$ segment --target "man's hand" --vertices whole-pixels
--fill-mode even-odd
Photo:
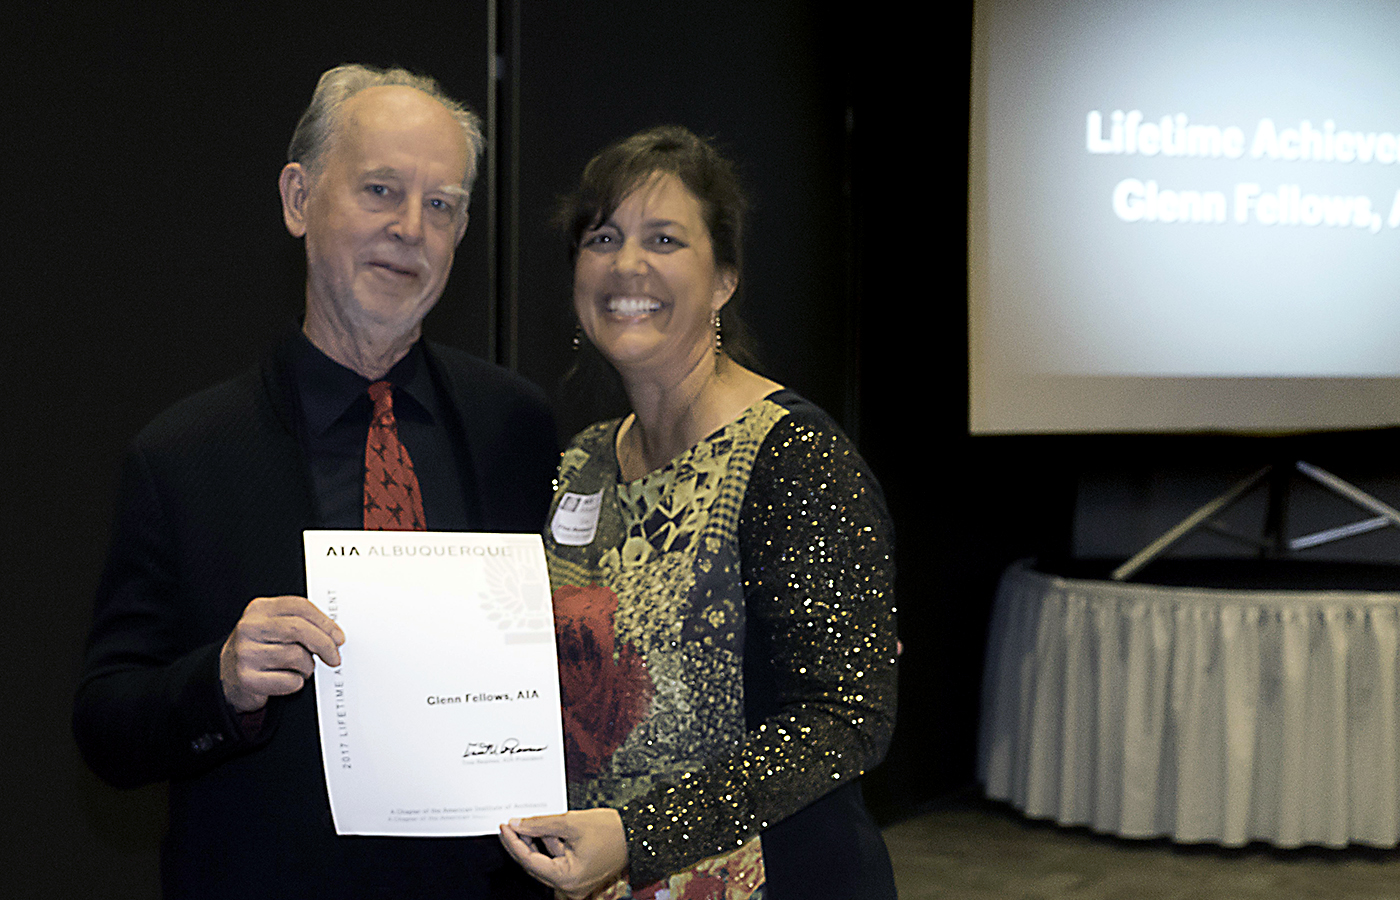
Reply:
[[[613,882],[620,876],[628,861],[625,830],[618,812],[608,808],[570,811],[560,815],[532,817],[500,825],[501,839],[507,851],[531,875],[569,898],[586,898],[600,887]],[[531,838],[540,838],[547,852],[541,852],[532,845]]]
[[[339,626],[304,597],[280,596],[253,599],[221,649],[220,676],[225,697],[239,713],[253,712],[263,707],[270,696],[288,695],[299,691],[314,671],[314,655],[333,667],[340,664],[339,647],[346,640]]]

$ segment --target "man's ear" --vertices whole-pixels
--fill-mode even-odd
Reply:
[[[290,162],[281,171],[278,182],[285,225],[291,235],[300,238],[306,234],[306,206],[309,194],[309,180],[306,170],[300,163]]]

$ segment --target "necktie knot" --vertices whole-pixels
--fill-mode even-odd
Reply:
[[[373,402],[372,422],[377,426],[387,421],[393,422],[393,402],[392,383],[385,381],[377,381],[368,386],[368,392]]]

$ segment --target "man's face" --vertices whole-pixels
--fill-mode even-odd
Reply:
[[[456,247],[465,230],[467,198],[461,188],[469,159],[467,141],[459,124],[441,104],[422,92],[401,85],[365,89],[349,99],[342,108],[340,130],[332,138],[314,178],[295,162],[284,169],[281,183],[286,224],[293,236],[305,236],[307,259],[307,332],[325,333],[332,344],[345,340],[375,342],[413,335],[446,286]]]

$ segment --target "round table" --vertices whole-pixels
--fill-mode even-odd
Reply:
[[[1005,573],[996,597],[984,676],[977,770],[989,797],[1008,802],[1031,817],[1117,835],[1237,846],[1257,840],[1283,847],[1360,844],[1389,848],[1400,842],[1397,688],[1400,592],[1197,589],[1054,577],[1020,562]]]

